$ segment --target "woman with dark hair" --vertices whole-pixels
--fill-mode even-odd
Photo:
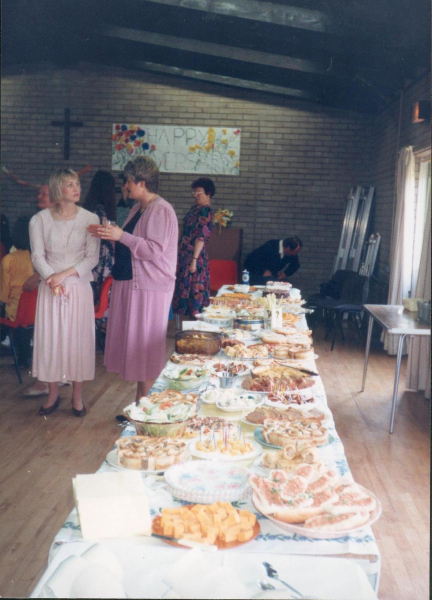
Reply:
[[[208,178],[199,178],[191,184],[196,204],[191,208],[184,218],[182,235],[179,245],[176,286],[173,301],[173,310],[175,314],[194,316],[210,303],[210,290],[209,261],[206,249],[206,245],[211,234],[213,217],[211,206],[211,198],[216,194],[216,189],[212,180]]]
[[[150,157],[143,155],[128,162],[124,169],[128,194],[130,198],[139,202],[132,209],[122,228],[113,225],[90,227],[89,231],[95,236],[115,243],[115,260],[110,309],[108,321],[104,362],[108,371],[118,373],[125,381],[137,381],[136,400],[147,394],[166,363],[166,338],[169,310],[175,283],[175,273],[177,253],[178,225],[176,214],[172,206],[158,194],[159,169]]]
[[[7,254],[9,253],[12,244],[10,235],[9,222],[5,214],[1,214],[1,225],[0,238],[1,252],[1,256],[0,260]]]
[[[101,224],[108,220],[115,223],[116,219],[116,210],[115,179],[108,171],[98,170],[94,176],[82,207],[98,216]],[[102,240],[100,247],[100,253],[98,265],[93,270],[94,283],[92,285],[94,293],[94,303],[98,304],[102,284],[105,278],[111,275],[114,262],[114,250],[113,245],[109,242]]]

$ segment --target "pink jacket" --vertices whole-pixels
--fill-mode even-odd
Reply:
[[[135,227],[134,234],[124,232],[119,241],[129,247],[132,255],[133,288],[162,292],[173,292],[175,284],[175,278],[177,259],[178,229],[178,222],[173,206],[158,195],[155,200],[149,205]],[[131,211],[123,226],[125,226],[142,207],[138,203]]]

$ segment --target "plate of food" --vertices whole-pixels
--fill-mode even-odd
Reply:
[[[252,331],[242,329],[234,328],[236,329],[228,328],[222,328],[221,331],[226,335],[235,340],[243,341],[255,341],[259,339],[259,335]]]
[[[182,391],[196,389],[203,385],[208,383],[210,376],[210,370],[202,367],[186,366],[179,366],[181,367],[167,368],[162,372],[163,377],[168,381],[169,385],[172,389]]]
[[[177,365],[190,365],[204,367],[208,366],[214,360],[214,356],[210,356],[194,354],[180,354],[174,353],[170,358],[171,362]]]
[[[187,443],[181,440],[167,437],[157,437],[138,436],[121,437],[116,442],[116,447],[108,453],[106,459],[109,464],[115,468],[121,470],[135,470],[146,473],[162,472],[171,466],[178,463],[184,462],[190,459]]]
[[[245,423],[249,425],[263,425],[266,419],[271,419],[285,421],[292,421],[310,419],[316,420],[318,422],[323,422],[327,415],[321,410],[314,407],[310,407],[306,405],[298,406],[289,406],[279,407],[262,405],[240,419]]]
[[[329,435],[328,430],[321,422],[309,419],[296,420],[291,422],[272,419],[265,419],[261,433],[264,440],[269,444],[280,447],[284,447],[288,444],[295,442],[306,442],[314,446],[325,446],[329,441]]]
[[[242,500],[250,496],[252,491],[248,481],[248,469],[238,464],[215,461],[210,463],[202,461],[190,461],[190,462],[177,465],[169,468],[165,473],[165,480],[168,486],[168,490],[177,498],[189,502],[205,504],[211,504],[218,501],[229,502],[234,502]]]
[[[183,438],[194,438],[206,436],[214,433],[217,436],[222,436],[228,427],[228,435],[231,437],[237,435],[238,430],[238,426],[236,422],[221,417],[211,416],[196,416],[188,422],[187,426],[183,434]]]
[[[220,549],[235,548],[256,538],[261,530],[255,514],[249,511],[236,509],[228,502],[219,502],[212,504],[193,504],[176,508],[163,508],[160,515],[155,516],[152,525],[153,534],[177,538],[177,541],[165,541],[170,545],[182,547],[181,540],[188,540],[206,544],[215,545]]]
[[[231,397],[218,399],[215,403],[217,408],[226,412],[244,412],[253,410],[264,403],[264,398],[258,395],[249,393],[240,393]]]
[[[320,476],[326,469],[322,459],[322,455],[319,449],[309,443],[301,442],[293,442],[276,451],[265,452],[256,459],[250,468],[259,474],[267,477],[271,470],[279,469],[288,473],[293,473],[300,476],[314,481],[318,480]]]
[[[217,362],[211,365],[212,373],[228,372],[229,374],[233,374],[243,376],[250,374],[250,364],[247,364],[240,361],[227,361],[223,362]]]
[[[238,343],[231,345],[225,346],[224,350],[226,355],[231,358],[238,358],[244,360],[252,360],[261,359],[269,357],[269,352],[268,347],[264,344],[254,344],[247,346],[236,340],[233,340]]]
[[[281,449],[281,446],[275,445],[266,441],[263,436],[263,427],[259,427],[255,429],[254,433],[254,437],[257,442],[263,446],[276,449]]]
[[[234,388],[223,389],[216,387],[210,387],[200,394],[200,398],[204,404],[215,404],[217,400],[233,398],[237,394],[242,393],[242,390]]]
[[[219,440],[215,435],[210,435],[200,440],[194,440],[189,445],[189,450],[192,456],[202,459],[209,460],[232,461],[239,461],[252,459],[262,453],[262,448],[260,444],[251,440],[246,440],[245,436],[243,435],[233,439],[226,436]]]
[[[316,539],[325,539],[342,538],[375,523],[381,514],[381,505],[375,494],[353,481],[341,479],[335,471],[330,470],[322,474],[312,482],[294,473],[287,473],[278,469],[269,471],[269,476],[251,475],[249,480],[253,490],[253,503],[256,509],[272,521],[277,527],[289,533]]]

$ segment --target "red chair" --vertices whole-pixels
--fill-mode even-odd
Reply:
[[[237,266],[236,262],[227,260],[219,260],[213,259],[209,261],[210,285],[210,292],[216,292],[224,285],[233,285],[238,283],[237,275]]]
[[[95,308],[95,318],[96,336],[98,340],[100,347],[104,353],[105,343],[104,338],[102,334],[101,327],[101,321],[105,315],[106,310],[108,309],[109,299],[109,293],[113,280],[113,276],[108,276],[103,282],[101,288],[99,303]]]
[[[37,299],[38,290],[37,288],[30,292],[23,291],[19,301],[15,320],[11,321],[5,317],[0,318],[0,325],[6,328],[10,339],[12,353],[17,374],[20,384],[23,383],[19,366],[14,337],[15,332],[19,328],[30,330],[34,328]]]

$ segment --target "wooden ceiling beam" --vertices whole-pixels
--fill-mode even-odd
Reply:
[[[270,2],[265,2],[258,0],[143,0],[158,4],[190,9],[216,14],[258,21],[317,32],[335,34],[345,34],[331,17],[319,11],[312,10]]]
[[[99,34],[113,38],[154,45],[211,56],[218,58],[224,58],[273,67],[321,75],[327,75],[334,76],[334,69],[328,72],[328,67],[313,61],[276,54],[269,53],[202,41],[122,27],[103,24],[95,28]]]
[[[148,70],[188,78],[235,87],[281,95],[310,100],[316,100],[311,93],[304,90],[290,88],[288,87],[269,84],[248,80],[193,70],[155,63],[147,61],[133,60],[128,62],[129,66],[141,70]]]

